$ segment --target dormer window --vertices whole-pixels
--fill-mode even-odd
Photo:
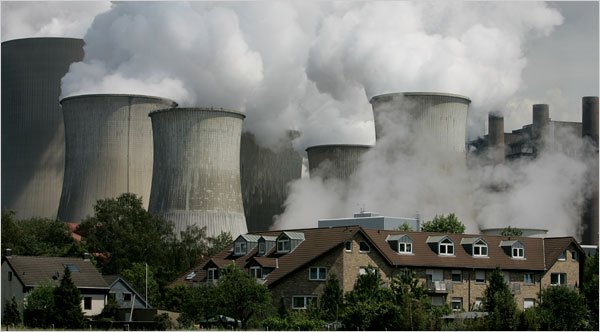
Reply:
[[[501,241],[500,246],[504,248],[507,253],[509,253],[512,258],[523,259],[525,258],[524,251],[524,246],[520,241],[516,240],[504,240],[506,241]]]
[[[473,244],[473,256],[488,256],[488,248],[487,243],[484,242],[486,241],[480,240]]]
[[[259,242],[259,246],[258,253],[260,255],[264,255],[266,250],[266,246],[265,242]]]
[[[269,236],[262,236],[257,240],[258,244],[258,254],[259,256],[263,256],[265,255],[272,250],[275,245],[276,245],[277,237]]]
[[[244,240],[244,242],[237,242],[235,243],[234,252],[235,255],[245,255],[247,252],[247,244]]]
[[[298,232],[284,232],[276,239],[277,245],[277,253],[285,253],[293,251],[300,243],[304,241],[305,237],[304,238],[304,233]]]
[[[258,240],[261,236],[250,234],[242,234],[235,240],[234,245],[234,255],[238,256],[242,256],[247,254],[255,248],[256,248]]]
[[[439,251],[438,251],[440,255],[453,255],[454,253],[454,243],[449,239],[447,238],[441,241],[440,240],[438,247],[439,247]]]
[[[479,237],[475,237],[473,238],[465,238],[461,239],[461,245],[463,245],[464,249],[474,257],[487,257],[489,249],[486,241]]]
[[[524,248],[517,248],[513,247],[512,250],[512,257],[515,258],[524,258]]]
[[[288,252],[291,250],[290,241],[290,240],[286,238],[282,238],[277,241],[277,252]]]
[[[413,254],[413,240],[407,235],[392,235],[387,237],[387,241],[391,248],[395,251],[401,254]]]

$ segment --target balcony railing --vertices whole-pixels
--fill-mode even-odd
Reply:
[[[452,282],[442,281],[427,281],[426,287],[427,286],[427,291],[434,293],[448,293],[452,291],[452,286],[453,286]]]

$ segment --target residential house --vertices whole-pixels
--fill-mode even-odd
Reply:
[[[282,298],[287,305],[295,309],[304,309],[323,292],[327,278],[335,272],[345,293],[352,290],[358,276],[371,267],[375,268],[385,282],[389,282],[392,277],[407,270],[412,270],[427,288],[432,301],[436,305],[448,304],[456,311],[471,311],[480,307],[490,274],[498,265],[501,269],[520,309],[532,306],[539,291],[547,287],[565,285],[575,288],[582,283],[584,251],[573,237],[543,238],[513,237],[467,234],[447,234],[423,232],[408,232],[389,230],[365,229],[358,226],[339,227],[260,232],[242,235],[235,240],[234,248],[228,248],[215,255],[178,280],[191,285],[218,280],[220,270],[232,262],[256,278],[258,282],[267,285],[275,298]]]
[[[70,271],[72,280],[81,293],[82,297],[81,305],[84,315],[89,316],[99,314],[104,307],[109,288],[102,276],[88,259],[65,257],[21,256],[11,255],[9,249],[2,258],[1,276],[1,283],[2,293],[1,297],[2,313],[6,303],[14,296],[18,303],[22,303],[26,298],[28,292],[43,282],[48,281],[58,286],[66,267]]]
[[[147,304],[144,296],[139,294],[125,279],[118,275],[104,275],[103,277],[106,282],[109,286],[109,296],[113,296],[118,304],[119,308],[126,309],[130,309],[133,307],[134,309],[151,308],[150,304]]]

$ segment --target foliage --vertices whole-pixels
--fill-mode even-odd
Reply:
[[[176,294],[181,297],[180,304],[180,309],[181,315],[178,320],[181,325],[185,327],[191,326],[216,315],[219,312],[215,306],[215,299],[216,289],[212,284],[208,284],[197,287],[179,286],[172,290],[173,294]]]
[[[404,223],[398,227],[397,230],[402,231],[408,232],[413,231],[412,227],[407,223]]]
[[[583,283],[582,282],[581,293],[585,298],[587,307],[590,314],[590,330],[599,330],[599,283],[600,283],[598,274],[599,268],[599,256],[597,252],[595,255],[586,257],[585,261]]]
[[[39,256],[64,256],[81,257],[85,250],[72,238],[71,233],[67,225],[60,221],[41,218],[35,218],[23,220],[15,220],[13,211],[8,210],[2,212],[2,216],[1,220],[2,228],[1,236],[2,250],[10,248],[15,255]]]
[[[400,307],[400,314],[403,318],[395,328],[402,330],[424,330],[428,328],[431,323],[436,317],[432,315],[432,306],[426,295],[426,287],[419,282],[414,271],[407,270],[393,278],[391,287],[395,295],[395,303]]]
[[[171,330],[173,327],[173,325],[167,313],[163,313],[155,316],[154,320],[155,326],[154,326],[156,330],[161,331]]]
[[[324,291],[318,302],[320,309],[321,314],[321,318],[329,322],[338,320],[340,311],[343,310],[343,292],[341,288],[339,280],[335,273],[330,273],[326,282]]]
[[[522,230],[516,227],[507,226],[502,230],[500,234],[503,236],[508,236],[506,237],[513,236],[522,236],[523,232]]]
[[[137,292],[141,296],[146,296],[146,264],[142,263],[133,263],[131,267],[122,271],[121,275],[125,281],[131,285]],[[148,275],[147,279],[148,285],[148,291],[147,300],[148,304],[153,303],[158,300],[159,294],[159,289],[154,272],[152,267],[148,266]]]
[[[296,331],[300,330],[304,331],[319,330],[323,330],[324,325],[324,321],[313,317],[304,310],[294,310],[284,317],[272,316],[268,317],[262,321],[262,326],[264,330]]]
[[[559,286],[555,287],[549,287],[542,291],[539,298],[540,303],[537,308],[541,322],[541,326],[543,330],[589,330],[590,326],[588,320],[589,315],[585,303],[585,298],[575,290],[572,290],[565,286]]]
[[[77,329],[83,327],[84,319],[83,313],[81,307],[81,302],[82,298],[80,292],[71,279],[71,274],[68,268],[65,267],[59,286],[54,289],[54,305],[55,309],[54,318],[56,327],[60,328]]]
[[[518,316],[519,321],[518,326],[518,330],[522,331],[525,330],[532,330],[536,331],[541,329],[540,320],[536,308],[528,308],[523,311],[519,311]]]
[[[227,232],[221,232],[216,238],[210,237],[208,239],[210,246],[205,256],[212,256],[226,248],[230,247],[233,241],[231,233]]]
[[[489,284],[484,292],[483,306],[488,315],[486,318],[487,325],[489,330],[515,330],[518,322],[517,311],[517,307],[513,295],[504,279],[501,270],[497,267],[491,274]]]
[[[11,300],[7,300],[5,304],[5,308],[2,317],[3,324],[7,325],[17,325],[21,324],[21,316],[18,305],[14,296],[13,296]]]
[[[42,282],[32,290],[26,294],[26,298],[23,319],[25,326],[33,328],[46,328],[52,326],[55,311],[54,298],[54,285],[50,280]]]
[[[429,232],[452,233],[460,234],[464,233],[466,228],[465,225],[460,222],[453,212],[446,216],[442,215],[440,216],[436,215],[433,219],[422,224],[421,229],[422,232]]]
[[[107,302],[103,308],[102,312],[98,315],[96,317],[97,320],[116,320],[118,316],[119,306],[116,300],[115,294],[108,294],[107,298]]]

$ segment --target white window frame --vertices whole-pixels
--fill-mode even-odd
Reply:
[[[463,308],[463,298],[461,297],[452,297],[451,302],[451,307],[453,311],[461,311]],[[459,303],[459,308],[454,308],[454,304],[457,303]]]
[[[488,255],[489,249],[488,251],[488,246],[484,241],[480,240],[473,244],[473,256],[478,257],[487,257]],[[482,252],[485,251],[485,253]]]
[[[245,241],[238,241],[240,242],[235,242],[234,247],[234,254],[237,255],[245,255],[247,252],[247,242]]]
[[[263,241],[258,243],[258,248],[259,246],[258,251],[259,255],[264,255],[266,252],[266,242]]]
[[[353,245],[352,241],[345,241],[344,246],[344,250],[347,252],[352,252],[353,246]]]
[[[310,304],[309,302],[316,302],[317,300],[317,296],[311,295],[295,295],[297,296],[292,296],[292,309],[304,310],[307,309]],[[297,299],[298,298],[303,298],[303,306],[296,306],[295,299]]]
[[[412,254],[413,252],[413,241],[407,236],[403,236],[402,240],[398,240],[398,253],[405,254]]]
[[[551,273],[550,280],[550,284],[551,286],[555,286],[566,285],[567,283],[567,273]],[[552,280],[552,276],[553,276],[556,275],[557,277],[557,283],[553,283]]]
[[[309,280],[314,281],[324,281],[327,279],[327,275],[328,271],[327,267],[317,266],[315,267],[310,267],[309,270]],[[315,273],[316,277],[313,278],[313,272]]]
[[[291,251],[291,243],[290,239],[286,238],[282,238],[278,240],[277,241],[277,252],[280,253],[286,253]]]
[[[486,271],[484,270],[475,270],[475,282],[478,283],[485,283],[486,281]],[[483,275],[483,278],[479,278],[478,275],[478,274]]]
[[[207,281],[214,281],[218,280],[217,269],[218,268],[208,268],[207,271]],[[214,277],[217,276],[217,278]]]
[[[360,241],[359,244],[359,249],[360,253],[366,253],[370,252],[370,248],[369,244],[365,241]],[[360,247],[364,244],[366,247],[367,245],[367,250],[364,250]]]
[[[524,272],[523,277],[524,275],[524,277],[523,281],[525,285],[534,285],[535,283],[535,274],[531,272]]]
[[[250,276],[257,279],[261,279],[262,277],[262,268],[259,266],[254,266],[250,267]]]
[[[535,305],[535,299],[533,298],[524,298],[523,303],[523,309],[533,308]]]
[[[473,307],[473,309],[479,309],[483,308],[483,298],[481,297],[476,297],[475,300]]]
[[[524,246],[518,242],[514,244],[513,244],[511,248],[511,256],[512,258],[523,259],[525,258],[524,250]]]
[[[377,269],[374,267],[366,267],[362,266],[364,267],[359,267],[358,275],[366,275],[367,273],[367,271],[371,271],[377,273]]]
[[[438,253],[439,255],[448,256],[454,256],[454,243],[451,239],[445,238],[438,243]],[[442,252],[442,248],[444,248],[444,252]],[[451,251],[449,254],[449,249],[451,249]]]
[[[558,260],[561,261],[566,261],[566,252],[567,252],[565,249],[564,252],[563,250],[559,256],[558,255]]]

